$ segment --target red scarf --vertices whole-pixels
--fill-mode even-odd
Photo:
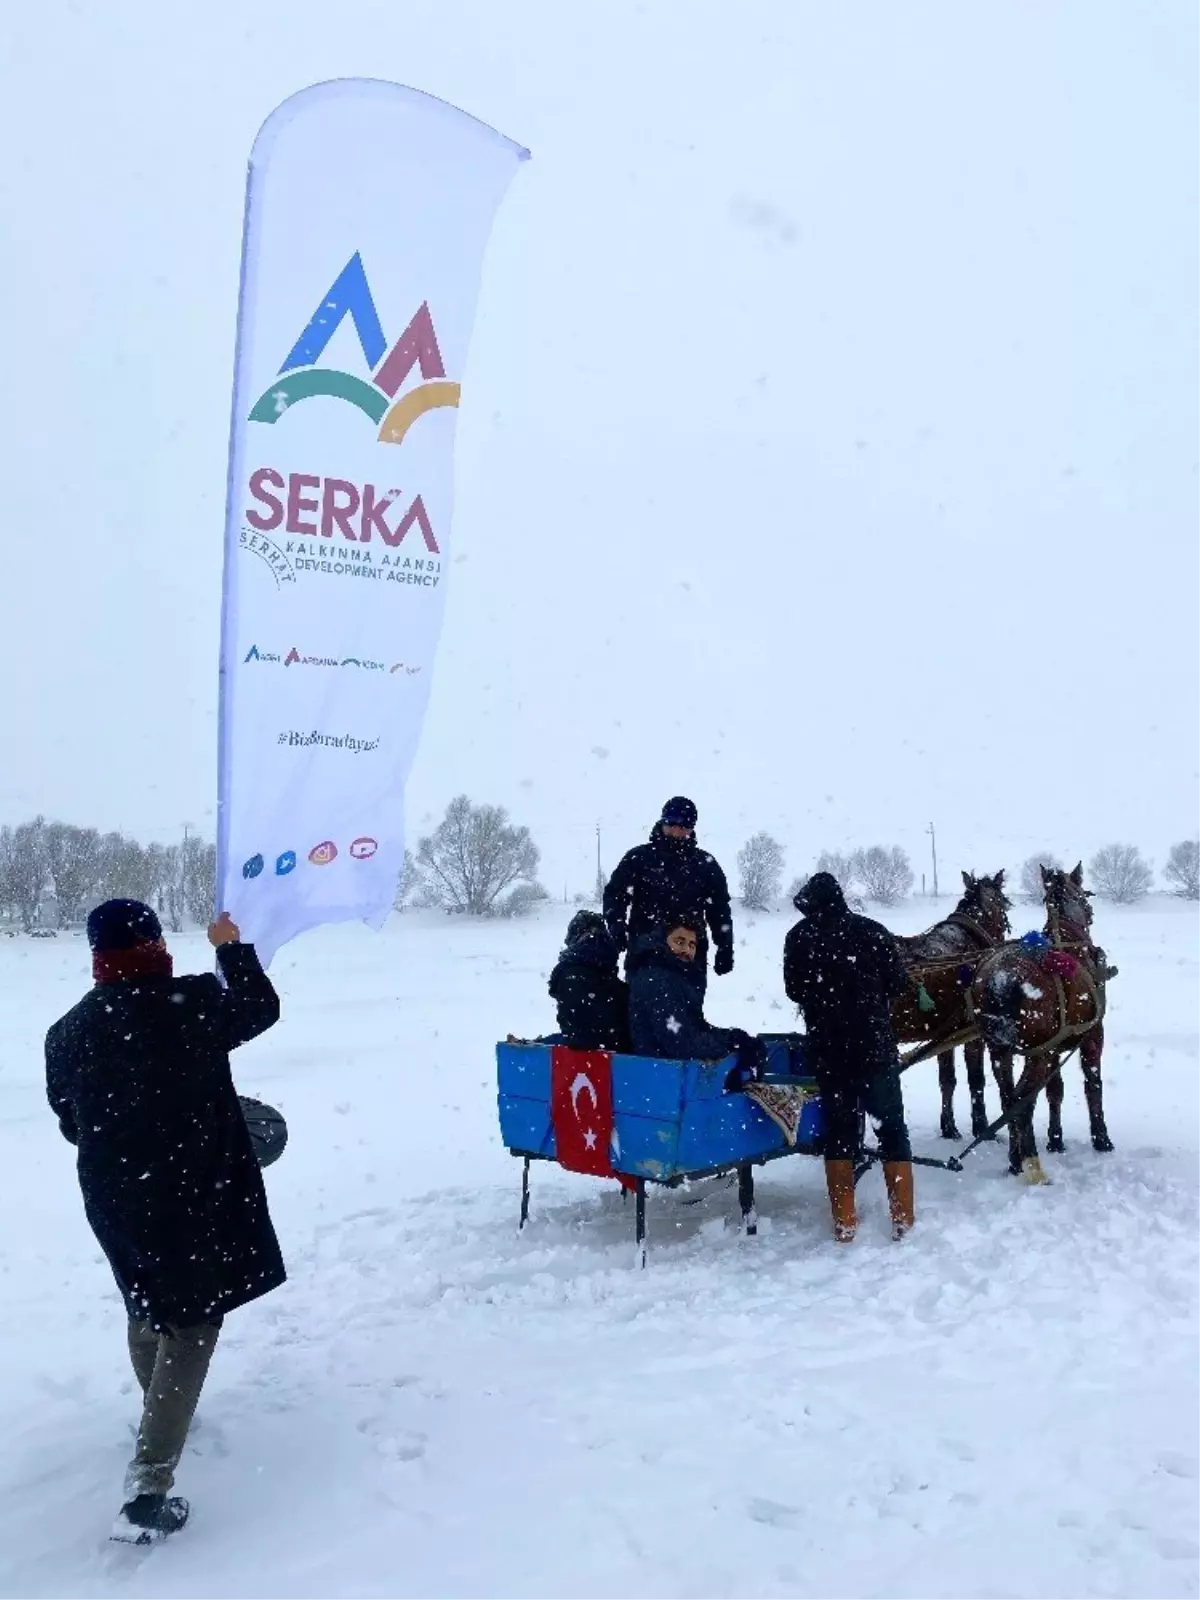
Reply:
[[[155,943],[143,941],[129,948],[93,952],[93,978],[98,985],[138,977],[171,977],[173,973],[173,961],[169,952]]]

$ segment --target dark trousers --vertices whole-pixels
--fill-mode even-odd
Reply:
[[[893,1067],[862,1077],[855,1077],[818,1065],[818,1076],[824,1125],[824,1156],[831,1160],[855,1160],[859,1151],[861,1118],[864,1112],[872,1118],[881,1157],[886,1162],[911,1161],[911,1147],[905,1118],[899,1071]]]
[[[125,1501],[142,1494],[166,1494],[173,1486],[175,1469],[181,1457],[220,1328],[220,1322],[158,1332],[147,1322],[129,1319],[128,1344],[132,1365],[144,1398],[143,1412],[133,1459],[126,1472]]]

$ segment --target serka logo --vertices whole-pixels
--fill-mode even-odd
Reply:
[[[378,442],[399,445],[418,418],[432,409],[459,406],[460,384],[447,379],[428,303],[422,303],[400,337],[389,351],[359,252],[355,252],[335,280],[279,370],[279,379],[262,394],[249,414],[249,421],[273,424],[295,403],[316,396],[333,397],[357,407],[379,427]],[[370,382],[346,372],[316,365],[347,313],[351,317],[371,376]],[[423,381],[396,399],[403,382],[417,365]]]

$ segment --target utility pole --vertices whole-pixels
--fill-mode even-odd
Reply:
[[[936,901],[938,897],[938,876],[935,827],[932,821],[927,830],[931,840],[933,897]]]
[[[596,899],[598,903],[602,902],[604,893],[605,883],[602,867],[601,850],[601,824],[597,820],[596,829]]]

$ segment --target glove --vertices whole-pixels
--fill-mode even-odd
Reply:
[[[722,976],[729,974],[734,968],[734,958],[732,948],[722,947],[715,955],[713,967],[715,975]]]

